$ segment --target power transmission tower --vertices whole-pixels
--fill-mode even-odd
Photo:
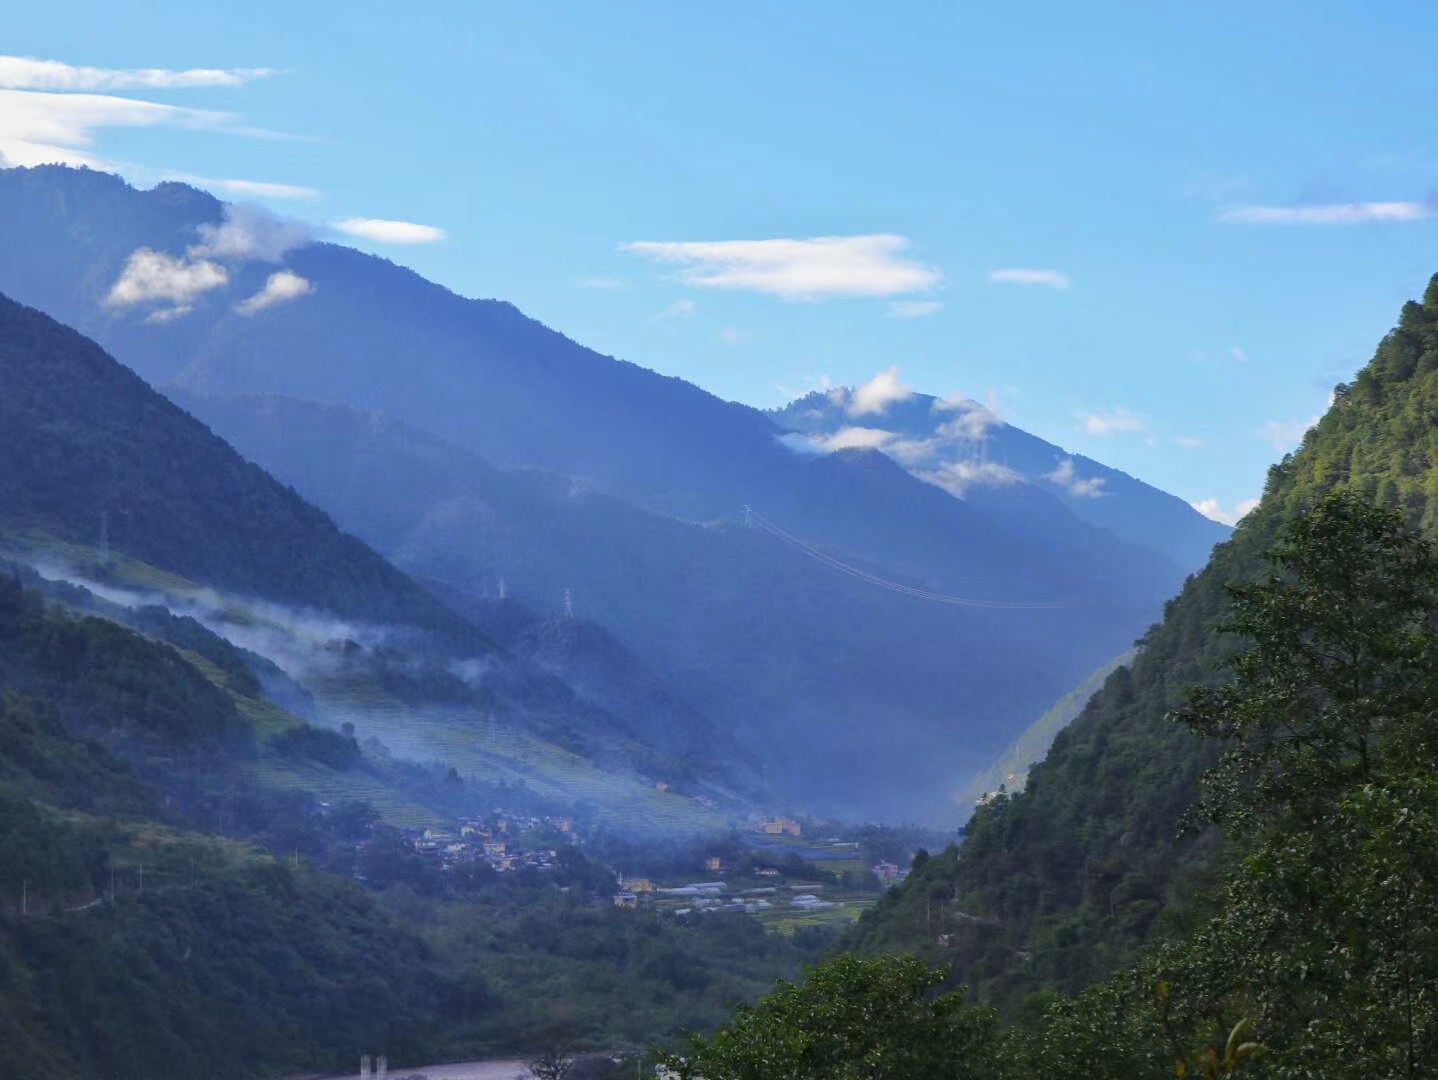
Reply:
[[[751,530],[753,526],[752,517],[752,507],[748,504],[743,505],[745,527]]]
[[[569,587],[564,590],[564,611],[565,617],[570,619],[574,618],[572,591]]]
[[[101,566],[108,566],[110,559],[110,552],[108,526],[108,510],[102,510],[101,521],[100,550],[101,548]]]
[[[507,599],[508,594],[507,577],[501,576],[498,582],[498,599],[502,601]]]

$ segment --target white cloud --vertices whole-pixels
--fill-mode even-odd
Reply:
[[[933,290],[943,278],[938,269],[921,263],[904,254],[911,245],[906,237],[880,234],[859,236],[702,242],[633,242],[623,249],[659,262],[680,265],[680,279],[695,287],[754,291],[795,301],[850,297],[888,297]]]
[[[262,207],[252,204],[231,204],[224,207],[225,220],[219,225],[204,224],[199,227],[200,243],[189,250],[192,257],[278,262],[291,250],[312,240],[312,227],[305,223],[280,217]]]
[[[1080,414],[1079,418],[1082,430],[1087,434],[1099,437],[1107,437],[1114,434],[1139,432],[1146,429],[1147,421],[1142,417],[1122,407]]]
[[[243,126],[233,113],[180,107],[140,99],[90,92],[101,90],[163,90],[206,87],[238,87],[275,73],[270,69],[145,69],[125,70],[82,67],[36,58],[0,56],[0,162],[14,166],[61,164],[177,180],[216,191],[252,198],[307,199],[319,197],[319,191],[298,185],[242,179],[215,179],[139,165],[121,166],[98,155],[94,149],[98,133],[107,128],[167,128],[220,131],[252,137],[280,137],[274,133]]]
[[[379,243],[402,245],[424,244],[444,240],[446,235],[443,230],[432,226],[395,220],[364,218],[353,218],[334,223],[333,228],[346,235]]]
[[[911,319],[925,317],[938,313],[944,306],[942,301],[932,300],[902,300],[890,302],[888,306],[890,315],[897,318]]]
[[[812,436],[797,432],[787,432],[776,436],[776,440],[794,452],[810,455],[820,455],[826,452],[824,447]]]
[[[1185,448],[1196,448],[1203,445],[1203,439],[1190,436],[1176,436],[1174,439],[1175,444]]]
[[[1059,290],[1067,290],[1071,285],[1071,278],[1065,273],[1054,270],[1016,268],[992,270],[989,275],[989,280],[994,283],[1003,284],[1032,285],[1044,286]]]
[[[829,434],[806,434],[798,432],[790,432],[779,436],[779,441],[796,452],[815,454],[826,454],[849,449],[886,450],[895,445],[896,435],[886,430],[859,426],[850,426]]]
[[[884,413],[890,405],[909,399],[915,394],[911,387],[902,384],[898,367],[891,367],[856,389],[848,397],[846,412],[853,417]]]
[[[654,321],[664,321],[691,318],[697,313],[697,305],[692,299],[682,298],[673,302],[653,317]]]
[[[310,281],[292,271],[282,270],[270,275],[261,291],[238,304],[235,309],[239,314],[250,316],[269,308],[292,301],[312,292],[314,287]]]
[[[1296,448],[1301,442],[1306,432],[1319,422],[1320,417],[1316,416],[1306,420],[1296,419],[1268,421],[1263,426],[1261,435],[1280,453],[1285,453]]]
[[[1229,356],[1240,363],[1248,361],[1248,354],[1244,348],[1237,346],[1233,346],[1228,349]]]
[[[60,94],[0,88],[0,151],[13,166],[57,164],[115,169],[92,152],[96,130],[112,127],[210,129],[233,128],[234,116],[228,113],[184,108],[133,99],[91,94]]]
[[[73,66],[57,61],[0,54],[0,88],[48,91],[73,91],[237,87],[275,73],[272,69],[259,68],[241,69],[109,69]]]
[[[210,178],[187,173],[166,171],[162,173],[164,179],[185,183],[201,188],[249,198],[283,200],[314,200],[322,197],[322,192],[314,188],[297,185],[241,179],[224,179]]]
[[[165,324],[189,314],[193,309],[192,305],[187,304],[156,309],[147,314],[143,321],[148,324]]]
[[[148,313],[146,322],[167,322],[189,313],[195,300],[207,292],[228,285],[230,277],[223,263],[248,261],[279,262],[289,250],[310,240],[310,226],[278,217],[266,209],[253,205],[226,205],[222,223],[200,225],[199,240],[180,257],[143,247],[132,253],[105,300],[105,306],[117,309],[145,305],[164,305]],[[272,274],[263,290],[236,307],[242,314],[251,314],[309,292],[310,282],[289,271]]]
[[[850,426],[839,430],[831,435],[816,438],[817,445],[829,452],[850,449],[882,449],[896,438],[893,433],[885,430],[858,426]]]
[[[1067,490],[1072,496],[1087,498],[1099,498],[1107,493],[1103,490],[1106,478],[1102,477],[1079,478],[1075,463],[1072,458],[1063,458],[1051,472],[1044,474],[1044,478]]]
[[[753,336],[752,332],[738,327],[727,327],[720,332],[720,340],[725,344],[732,347],[737,347],[748,342]]]
[[[1190,504],[1196,510],[1211,520],[1231,526],[1236,524],[1260,504],[1258,499],[1241,500],[1232,511],[1225,510],[1218,499],[1203,499]]]
[[[1221,213],[1218,220],[1229,223],[1340,225],[1408,222],[1430,217],[1434,208],[1422,202],[1403,201],[1399,202],[1371,202],[1288,207],[1250,206],[1232,208]]]
[[[962,499],[972,487],[993,486],[1006,486],[1023,483],[1023,477],[1012,469],[996,463],[969,461],[959,461],[942,464],[939,468],[915,472],[916,476]]]
[[[185,314],[194,301],[205,293],[228,284],[228,272],[217,263],[204,259],[193,261],[185,257],[176,257],[147,248],[140,248],[132,254],[106,298],[106,307],[122,308],[149,303],[165,303],[171,305],[175,312],[159,321]]]
[[[935,400],[931,408],[934,413],[952,412],[958,414],[940,426],[939,435],[976,441],[986,438],[990,429],[1003,426],[1004,422],[995,410],[960,394],[954,394],[949,397]]]

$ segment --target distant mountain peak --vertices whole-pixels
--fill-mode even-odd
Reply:
[[[859,448],[882,452],[915,476],[964,499],[979,491],[1027,485],[1055,496],[1080,519],[1111,532],[1125,542],[1149,547],[1188,572],[1202,565],[1213,545],[1228,536],[1228,528],[1207,519],[1183,501],[1112,468],[1033,436],[1010,424],[982,403],[970,398],[941,398],[912,391],[884,402],[882,409],[866,409],[857,417],[852,408],[853,390],[815,391],[768,415],[789,434],[779,436],[789,448],[819,454]]]

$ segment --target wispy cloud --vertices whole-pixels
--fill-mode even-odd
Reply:
[[[944,306],[942,301],[932,300],[902,300],[890,302],[888,306],[889,313],[892,317],[907,319],[923,318],[938,313]]]
[[[413,245],[437,242],[445,239],[447,234],[441,229],[433,226],[397,220],[366,218],[351,218],[334,223],[333,228],[344,235],[379,243],[401,245]]]
[[[6,55],[0,55],[0,88],[51,91],[148,90],[225,87],[238,87],[276,73],[273,69],[261,68],[219,69],[201,68],[181,70],[163,69],[115,69],[75,66],[52,60]]]
[[[1057,270],[1021,268],[1007,268],[990,271],[989,279],[992,283],[1037,286],[1043,286],[1059,290],[1067,290],[1071,285],[1071,280],[1068,274]]]
[[[1147,429],[1147,419],[1120,406],[1109,409],[1083,413],[1079,414],[1080,427],[1087,434],[1098,437],[1107,437],[1115,434],[1141,432]]]
[[[105,159],[95,148],[100,131],[112,128],[163,128],[218,131],[246,137],[288,137],[243,124],[234,113],[181,107],[132,97],[121,97],[95,91],[161,91],[241,86],[276,73],[268,68],[116,69],[77,66],[53,60],[0,55],[0,161],[17,166],[63,164],[174,179],[248,198],[313,198],[319,193],[303,186],[243,179],[211,179],[138,165],[123,166]]]
[[[173,256],[147,248],[140,248],[130,256],[121,274],[106,297],[105,306],[116,309],[146,304],[168,304],[163,313],[152,313],[156,321],[166,321],[187,313],[195,300],[207,292],[228,284],[229,276],[224,267],[210,260]]]
[[[1075,497],[1088,498],[1099,498],[1106,494],[1104,490],[1105,478],[1099,476],[1084,478],[1079,476],[1075,462],[1071,457],[1060,460],[1054,470],[1044,474],[1044,478],[1067,491]]]
[[[1246,206],[1230,208],[1219,214],[1219,221],[1229,223],[1283,225],[1287,224],[1308,225],[1344,225],[1411,222],[1431,217],[1435,209],[1429,203],[1410,201],[1393,202],[1365,202],[1287,207],[1265,206]]]
[[[313,200],[321,198],[323,193],[314,188],[299,185],[239,179],[210,178],[188,173],[165,171],[161,174],[164,179],[182,182],[214,192],[221,192],[246,198],[280,200]]]
[[[1186,448],[1196,448],[1203,445],[1203,441],[1201,438],[1189,436],[1176,436],[1173,441],[1176,445]]]
[[[135,99],[93,94],[64,94],[0,88],[0,151],[13,166],[64,164],[114,170],[114,166],[99,158],[92,149],[97,130],[118,127],[140,128],[163,127],[221,130],[234,128],[236,118],[229,113],[179,107]]]
[[[261,291],[238,304],[235,309],[240,315],[251,316],[265,310],[294,300],[313,292],[313,286],[309,280],[291,271],[283,270],[270,275]]]
[[[849,426],[841,429],[831,435],[816,437],[816,443],[828,452],[848,449],[880,449],[894,440],[895,435],[887,430],[858,426]]]
[[[947,462],[935,468],[915,471],[916,476],[962,499],[973,487],[1002,487],[1023,483],[1023,477],[1011,468],[994,462],[964,460]]]
[[[898,367],[891,367],[856,389],[849,395],[845,411],[852,417],[882,414],[893,404],[907,400],[913,396],[914,390],[902,382]]]
[[[955,394],[945,398],[935,400],[930,408],[933,413],[953,413],[953,417],[940,425],[939,434],[944,437],[976,441],[984,439],[991,429],[1004,426],[1004,422],[996,410],[961,394]]]
[[[291,250],[308,242],[313,238],[313,229],[308,224],[274,214],[262,207],[251,204],[226,205],[222,223],[218,225],[204,224],[199,227],[200,243],[191,248],[189,254],[203,258],[278,262]]]
[[[745,344],[753,338],[753,332],[739,327],[726,327],[719,334],[721,342],[731,347],[737,347]]]
[[[1014,386],[990,387],[982,403],[963,394],[957,392],[941,399],[936,399],[932,407],[934,412],[949,411],[971,412],[976,409],[985,410],[990,416],[991,426],[1005,424],[1011,412],[1010,404],[1004,398],[1021,396],[1020,391]]]
[[[1218,499],[1204,499],[1189,504],[1196,510],[1211,520],[1231,526],[1236,524],[1244,517],[1259,505],[1260,500],[1252,499],[1241,501],[1231,510],[1226,510]]]
[[[906,255],[911,242],[903,236],[881,234],[873,235],[706,242],[636,242],[624,245],[624,250],[664,263],[680,266],[680,279],[694,287],[753,291],[793,301],[813,301],[844,297],[888,297],[932,291],[942,280],[941,272]]]
[[[189,313],[200,296],[230,284],[230,274],[224,263],[256,262],[280,262],[290,250],[311,240],[310,226],[280,217],[257,205],[226,205],[222,222],[199,226],[199,240],[177,256],[143,247],[133,252],[103,302],[108,309],[119,310],[148,305],[156,307],[145,317],[147,322],[170,322]],[[237,312],[251,314],[305,294],[311,287],[309,281],[290,271],[272,274],[261,292],[237,305]]]

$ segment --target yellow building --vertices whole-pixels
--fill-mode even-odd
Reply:
[[[786,835],[797,837],[802,835],[802,828],[799,822],[786,818],[780,818],[761,822],[759,830],[766,835]]]

